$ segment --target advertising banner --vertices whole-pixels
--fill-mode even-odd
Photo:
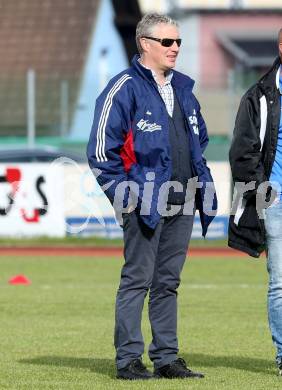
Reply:
[[[87,164],[78,164],[69,158],[60,158],[52,163],[30,164],[0,164],[0,236],[21,237],[47,236],[62,237],[69,235],[98,236],[111,238],[122,236],[122,230],[117,222],[113,208],[98,184]],[[231,197],[230,192],[230,173],[228,164],[224,162],[214,162],[209,164],[215,181],[219,207],[217,214],[209,229],[208,238],[217,238],[226,236]],[[194,227],[192,235],[195,239],[201,237],[201,226],[198,214],[196,212]]]
[[[63,237],[66,233],[64,209],[63,187],[64,179],[63,169],[57,166],[50,164],[3,164],[0,164],[0,236],[21,237],[30,236],[44,236]]]
[[[117,222],[113,208],[98,184],[93,174],[87,165],[79,165],[73,161],[66,161],[62,163],[64,167],[65,205],[66,229],[68,234],[88,236],[94,236],[111,238],[118,237],[122,237],[122,230]],[[218,212],[209,229],[207,238],[219,238],[226,237],[231,198],[230,189],[230,171],[228,162],[211,162],[209,165],[214,178],[218,201]],[[200,238],[202,234],[200,219],[197,212],[192,235],[193,238]]]

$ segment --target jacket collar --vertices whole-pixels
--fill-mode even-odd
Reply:
[[[278,69],[276,73],[276,85],[277,89],[280,89],[280,79],[281,65],[280,66]]]
[[[276,84],[277,88],[279,91],[282,96],[282,89],[280,87],[280,80],[282,77],[282,64],[280,64],[280,66],[277,71],[276,76]]]
[[[277,57],[274,62],[272,66],[269,70],[259,81],[259,83],[262,89],[267,89],[269,90],[274,88],[275,85],[277,90],[279,90],[279,79],[280,73],[281,61],[279,57]]]
[[[134,70],[142,77],[150,81],[154,81],[154,78],[151,70],[141,65],[139,61],[140,57],[140,55],[135,55],[133,58],[131,63]]]
[[[182,88],[180,89],[186,88],[192,91],[195,82],[188,76],[174,70],[172,70],[173,76],[171,80],[171,83],[173,87],[178,88]],[[137,73],[142,77],[150,81],[155,83],[155,81],[151,70],[146,68],[140,64],[141,63],[137,60],[140,58],[140,55],[135,55],[132,60],[132,66]]]

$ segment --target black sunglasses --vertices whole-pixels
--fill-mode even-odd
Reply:
[[[145,36],[141,37],[143,38],[150,39],[161,43],[162,46],[167,47],[171,47],[175,41],[177,45],[179,48],[183,39],[177,38],[179,39],[163,38],[163,39],[151,37]]]

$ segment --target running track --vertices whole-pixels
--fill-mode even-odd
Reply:
[[[14,248],[10,247],[2,247],[0,250],[0,256],[50,256],[55,257],[64,256],[97,257],[121,257],[123,254],[123,249],[120,247],[18,247]],[[188,252],[188,256],[199,257],[238,257],[247,257],[248,255],[230,248],[213,248],[209,247],[205,248],[191,248]]]

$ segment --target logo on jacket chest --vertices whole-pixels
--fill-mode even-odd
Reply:
[[[193,130],[196,135],[199,135],[198,118],[197,120],[196,111],[194,108],[193,113],[194,114],[188,117],[190,125],[191,125]]]
[[[149,121],[147,120],[141,119],[137,124],[138,129],[144,132],[151,132],[158,131],[162,130],[162,127],[159,125],[155,123],[149,123]]]

